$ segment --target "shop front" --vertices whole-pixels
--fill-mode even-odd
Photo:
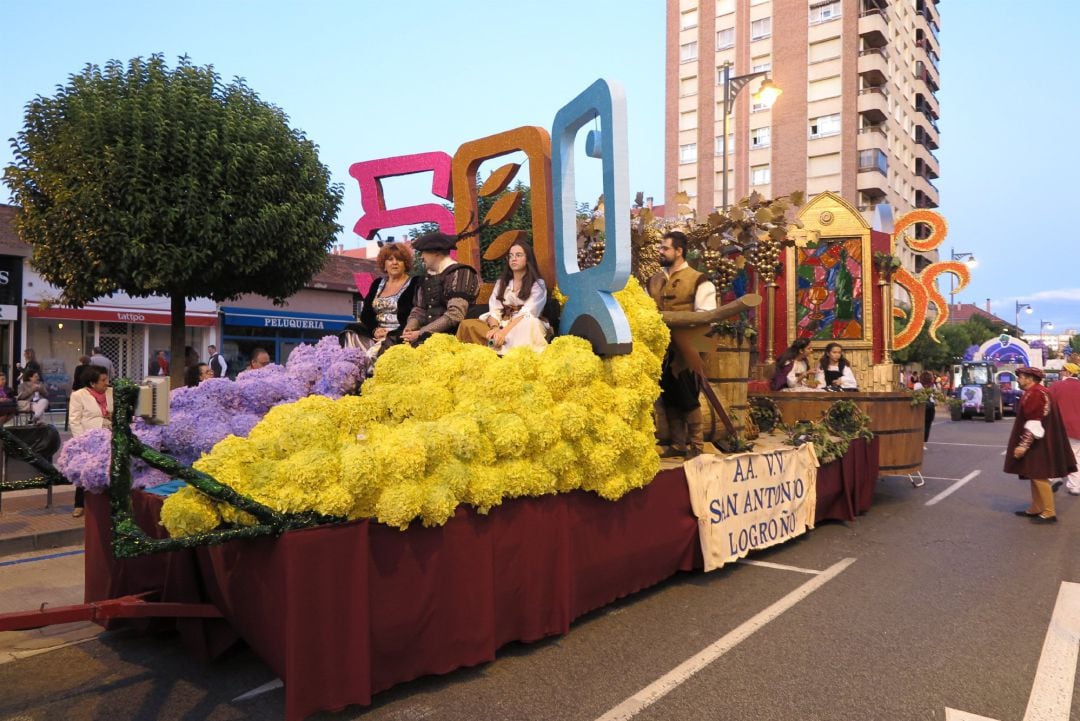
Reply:
[[[328,335],[335,335],[354,319],[352,315],[317,313],[294,310],[273,310],[262,308],[222,307],[222,336],[221,351],[229,365],[229,375],[233,376],[248,365],[254,348],[264,348],[269,354],[272,362],[285,364],[291,351],[302,343],[313,344]]]

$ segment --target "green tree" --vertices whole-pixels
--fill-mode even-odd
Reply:
[[[1069,343],[1069,347],[1071,348],[1071,352],[1074,354],[1080,353],[1080,335],[1075,335],[1070,338]]]
[[[13,141],[14,161],[4,171],[4,179],[21,208],[16,219],[17,232],[33,248],[32,264],[47,281],[62,289],[61,302],[76,308],[115,291],[135,296],[165,296],[171,299],[172,382],[182,383],[186,298],[207,297],[220,302],[253,292],[280,303],[297,291],[322,267],[339,226],[334,222],[343,196],[318,158],[316,145],[290,126],[284,111],[262,100],[239,78],[225,85],[211,66],[196,67],[184,56],[172,70],[159,54],[143,59],[87,66],[49,97],[36,97],[26,105],[23,129]]]

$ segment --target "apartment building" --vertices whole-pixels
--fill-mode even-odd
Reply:
[[[939,164],[933,152],[938,147],[939,27],[937,0],[667,0],[665,200],[670,204],[676,191],[686,191],[699,216],[723,205],[723,154],[728,156],[728,204],[757,191],[770,198],[803,189],[810,195],[827,190],[837,192],[871,219],[875,206],[888,202],[896,217],[914,208],[937,208],[940,196],[932,181],[939,176]],[[764,72],[783,93],[770,109],[753,97],[765,77],[754,78],[734,98],[726,140],[723,136],[724,65],[730,63],[730,77]],[[904,248],[900,252],[906,266],[917,270],[928,262]]]

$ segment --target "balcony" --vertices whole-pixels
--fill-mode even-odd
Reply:
[[[884,85],[888,77],[888,51],[883,47],[878,48],[868,48],[859,52],[858,63],[858,72],[863,78],[865,84],[871,86],[879,86]]]
[[[919,146],[916,148],[915,169],[915,173],[919,176],[931,181],[940,177],[938,159],[924,146]]]
[[[918,59],[915,65],[915,77],[925,83],[931,93],[936,93],[939,89],[940,83],[936,73],[932,71],[930,66]]]
[[[915,14],[916,18],[916,29],[923,28],[931,34],[937,42],[939,29],[934,15],[926,7],[921,1],[918,5],[923,9],[917,9]]]
[[[929,35],[925,35],[921,30],[917,32],[917,36],[921,35],[924,37],[917,37],[915,44],[916,48],[915,55],[916,59],[921,59],[928,64],[932,66],[935,72],[940,72],[939,67],[939,61],[937,49],[933,47],[933,43],[928,40]]]
[[[916,111],[922,113],[933,126],[937,129],[936,121],[939,119],[938,106],[936,97],[930,93],[916,92],[915,105]]]
[[[939,134],[935,127],[927,123],[923,124],[919,124],[915,126],[914,139],[916,143],[921,145],[932,151],[939,148]]]
[[[859,149],[858,156],[857,190],[871,201],[886,195],[888,188],[888,158],[883,150],[876,148],[869,149]]]
[[[936,187],[925,178],[917,177],[915,183],[915,204],[916,208],[926,208],[931,209],[939,207],[940,201],[940,197]]]
[[[888,115],[887,91],[883,85],[874,87],[866,87],[859,91],[857,103],[857,110],[868,124],[877,124],[885,121]]]
[[[866,45],[872,47],[881,47],[888,44],[889,32],[889,21],[887,11],[876,8],[863,9],[858,21],[858,30]]]
[[[873,125],[868,125],[859,129],[857,139],[857,148],[859,151],[877,149],[887,153],[889,139],[885,123]]]

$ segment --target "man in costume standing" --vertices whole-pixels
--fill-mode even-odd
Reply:
[[[1052,401],[1057,407],[1062,419],[1074,457],[1080,465],[1080,377],[1080,365],[1073,362],[1066,362],[1062,368],[1061,379],[1048,388]],[[1080,495],[1080,473],[1074,472],[1068,475],[1066,485],[1068,492],[1072,495]]]
[[[420,237],[413,244],[413,249],[420,253],[426,270],[419,287],[413,308],[406,322],[402,335],[403,340],[414,345],[421,343],[433,333],[454,333],[478,295],[479,287],[479,278],[476,270],[470,266],[455,262],[448,254],[456,247],[457,238],[436,231]]]
[[[660,454],[662,458],[686,457],[691,458],[701,454],[704,444],[701,409],[699,399],[700,388],[697,375],[688,368],[680,352],[672,342],[668,348],[662,365],[660,404],[667,419],[671,446]],[[686,263],[687,235],[678,231],[670,231],[663,236],[660,248],[660,264],[662,269],[651,277],[647,284],[647,290],[660,311],[686,311],[703,312],[716,310],[716,291],[713,283]]]
[[[1043,370],[1026,366],[1016,369],[1018,383],[1024,391],[1017,408],[1014,424],[1008,443],[1004,471],[1030,481],[1032,501],[1027,509],[1016,511],[1016,515],[1027,518],[1036,523],[1053,523],[1057,521],[1052,489],[1049,479],[1063,477],[1078,470],[1059,411],[1053,402],[1049,391],[1041,382],[1044,376]]]

